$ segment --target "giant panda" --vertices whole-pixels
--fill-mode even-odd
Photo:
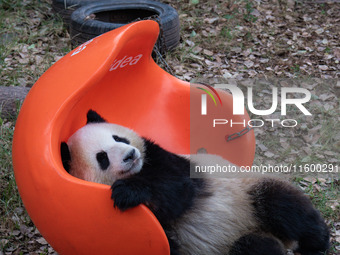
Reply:
[[[159,220],[169,240],[171,255],[285,255],[287,249],[292,249],[299,254],[304,255],[326,254],[329,244],[329,231],[323,219],[307,197],[298,189],[284,181],[270,176],[251,176],[247,175],[229,178],[190,178],[190,166],[207,164],[212,160],[217,160],[224,164],[231,164],[218,156],[201,154],[188,157],[171,153],[148,139],[142,137],[126,127],[108,123],[96,111],[90,110],[87,115],[87,124],[74,133],[67,141],[61,144],[61,154],[64,167],[71,175],[88,181],[111,185],[114,206],[120,210],[125,211],[140,204],[145,204]]]

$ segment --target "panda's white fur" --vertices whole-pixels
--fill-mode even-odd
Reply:
[[[250,199],[246,192],[245,185],[247,181],[239,179],[229,179],[227,182],[226,179],[209,179],[209,187],[208,192],[211,192],[212,196],[208,198],[196,199],[195,206],[185,214],[174,224],[174,228],[168,234],[179,243],[180,254],[227,254],[232,244],[242,236],[255,230],[257,226],[257,222],[253,216]]]
[[[302,254],[321,254],[327,249],[329,237],[328,229],[320,216],[305,196],[299,191],[287,183],[272,177],[241,175],[236,175],[231,178],[203,178],[202,180],[190,179],[188,175],[188,169],[180,169],[182,164],[189,167],[189,163],[193,165],[209,165],[213,162],[225,165],[231,164],[219,156],[206,154],[190,155],[190,162],[186,156],[175,155],[162,149],[157,145],[141,137],[129,128],[107,123],[98,116],[96,120],[87,124],[70,137],[67,143],[70,156],[67,160],[69,165],[65,165],[73,176],[89,181],[112,185],[112,197],[117,208],[124,210],[144,202],[155,214],[164,228],[170,242],[171,254],[198,255],[218,255],[226,254],[239,255],[243,254],[256,255],[281,255],[286,254],[284,248],[296,248],[288,245],[299,242],[300,247],[296,250]],[[109,162],[103,170],[95,156],[102,151],[107,153]],[[135,204],[125,204],[127,194],[135,194]],[[145,192],[131,190],[129,185],[131,181],[135,187],[141,181],[140,189],[145,188]],[[127,164],[124,160],[131,149],[136,151]],[[113,140],[114,135],[124,138],[129,143]],[[308,243],[305,237],[317,239],[314,246]],[[170,175],[173,168],[174,178]],[[154,160],[152,156],[159,153]],[[186,172],[182,177],[181,171]]]

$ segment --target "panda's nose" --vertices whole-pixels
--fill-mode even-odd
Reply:
[[[124,163],[127,163],[134,160],[135,158],[135,149],[131,149],[126,155],[123,160]]]

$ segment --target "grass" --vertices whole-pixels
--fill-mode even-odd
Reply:
[[[12,123],[1,121],[0,130],[0,185],[0,222],[1,226],[7,228],[5,229],[13,230],[18,228],[18,221],[16,221],[16,208],[20,208],[23,206],[19,195],[14,177],[12,165],[11,154],[12,139],[13,135],[14,127]],[[5,236],[1,237],[4,238]]]
[[[60,18],[56,17],[51,10],[50,2],[45,0],[25,0],[20,1],[8,0],[0,1],[0,65],[2,80],[2,86],[32,86],[37,79],[60,57],[70,50],[70,44],[65,40],[59,38],[65,38],[67,33]]]
[[[0,128],[0,160],[1,164],[0,173],[1,183],[5,185],[0,185],[0,204],[1,202],[0,212],[1,218],[7,217],[12,213],[14,208],[21,206],[21,201],[19,196],[17,190],[14,178],[13,173],[11,158],[11,143],[14,129],[11,123],[6,124],[2,121]]]
[[[339,180],[333,180],[326,184],[318,179],[316,179],[315,183],[311,182],[304,188],[304,192],[311,198],[312,202],[321,213],[326,220],[332,232],[336,230],[335,222],[340,220],[340,205],[336,204],[340,197],[340,184]],[[339,246],[339,242],[334,242],[330,249],[331,254],[338,254],[335,246]],[[297,178],[296,180],[299,184],[305,180]]]

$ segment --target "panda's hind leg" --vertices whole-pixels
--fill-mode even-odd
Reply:
[[[236,241],[231,248],[228,255],[286,255],[283,245],[277,240],[268,236],[263,235],[255,233],[251,233],[243,236]]]
[[[328,228],[320,214],[313,206],[309,198],[296,188],[285,182],[277,179],[265,178],[250,188],[249,193],[251,197],[255,211],[255,215],[260,224],[261,231],[270,233],[285,243],[296,241],[298,242],[298,252],[303,255],[312,255],[323,254],[328,250],[329,244],[329,232]]]

